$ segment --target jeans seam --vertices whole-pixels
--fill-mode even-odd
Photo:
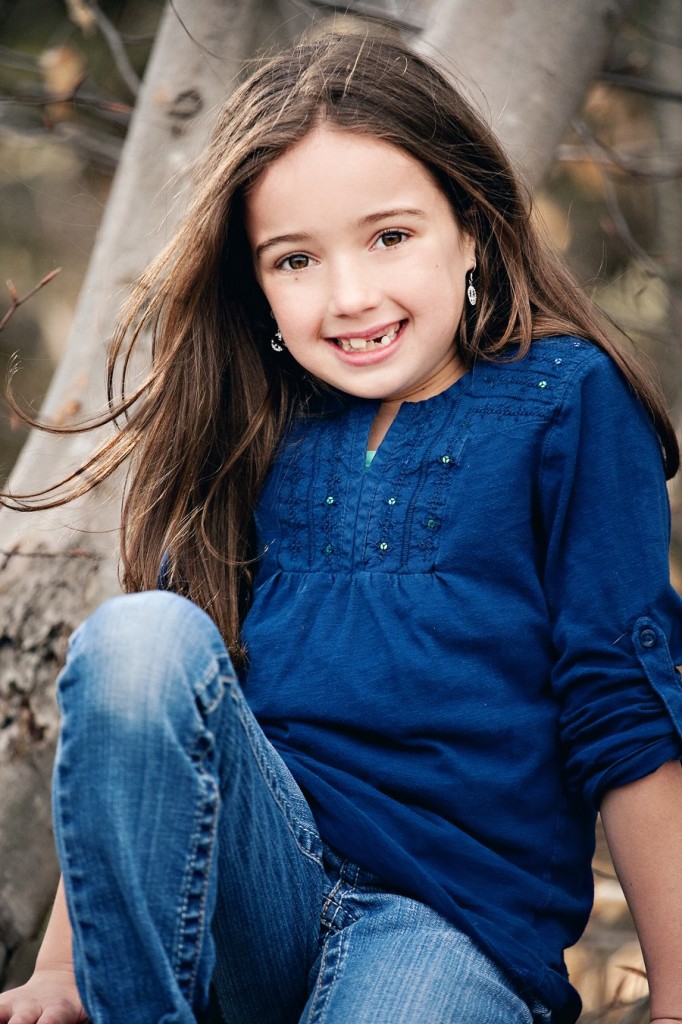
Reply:
[[[239,693],[231,692],[231,696],[236,705],[238,717],[250,748],[256,765],[273,799],[281,812],[288,829],[301,854],[322,868],[321,840],[317,831],[312,829],[299,819],[292,820],[294,815],[285,793],[281,788],[265,757],[262,756],[260,744],[255,742],[252,733],[251,722],[242,710],[243,696]],[[300,833],[303,833],[320,846],[320,853],[316,854],[313,850],[309,850],[300,842]],[[268,743],[267,738],[263,736],[263,741]],[[280,755],[275,751],[276,757]]]
[[[341,930],[330,935],[323,945],[322,957],[308,1017],[308,1024],[323,1024],[328,1006],[325,993],[333,991],[343,964],[348,941],[345,931]],[[336,939],[338,943],[338,956],[329,981],[324,978],[332,939]]]
[[[217,781],[202,763],[200,739],[188,753],[197,763],[197,776],[202,792],[201,805],[198,809],[190,853],[185,869],[178,918],[178,935],[173,957],[173,970],[181,990],[189,1005],[193,1003],[200,958],[201,945],[205,935],[206,906],[210,882],[208,868],[200,865],[202,860],[207,864],[211,861],[215,847],[220,796]],[[213,654],[201,679],[194,687],[195,698],[201,705],[202,719],[216,710],[224,696],[231,674],[223,671],[219,657]],[[206,701],[206,692],[215,679],[220,683],[216,694],[210,701]]]
[[[224,696],[225,689],[235,682],[234,673],[223,669],[220,657],[214,654],[195,690],[196,698],[202,701],[203,714],[210,715],[215,711]],[[219,691],[210,703],[204,704],[205,693],[213,679],[218,679],[221,684]]]
[[[191,853],[186,866],[179,917],[178,936],[173,962],[173,968],[181,990],[190,1005],[192,1005],[199,964],[201,944],[205,934],[206,903],[210,881],[210,871],[198,863],[203,858],[210,863],[215,847],[219,801],[219,793],[216,781],[207,771],[201,769],[198,773],[202,783],[203,797],[201,807],[198,813]],[[192,919],[192,907],[195,902],[198,907]]]

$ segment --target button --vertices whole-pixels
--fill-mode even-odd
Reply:
[[[327,555],[331,555],[332,554],[334,550],[332,545],[331,544],[327,544],[323,549],[323,553]]]
[[[451,464],[451,456],[448,454],[446,454],[442,456],[440,460],[442,464],[447,465]]]
[[[643,628],[640,633],[640,641],[643,647],[647,648],[651,648],[655,646],[657,642],[657,637],[655,631],[649,628]]]
[[[389,497],[391,498],[387,499],[387,504],[393,507],[396,503],[396,498],[394,497]]]
[[[434,518],[429,518],[426,522],[426,526],[430,529],[435,529],[438,525],[438,520]]]
[[[379,548],[380,550],[386,552],[389,548],[389,544],[385,541],[383,541],[379,543]]]
[[[326,499],[326,504],[331,505],[335,504],[335,499],[332,495],[328,495]]]
[[[538,386],[539,388],[543,389],[547,387],[547,382],[546,380],[543,380],[539,381]]]

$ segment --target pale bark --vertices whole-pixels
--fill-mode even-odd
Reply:
[[[119,481],[112,481],[67,512],[28,515],[3,511],[0,517],[0,623],[0,967],[7,951],[36,931],[54,891],[56,871],[49,812],[49,781],[57,729],[53,684],[70,632],[100,600],[117,590],[116,569]],[[70,412],[77,417],[103,408],[106,343],[119,303],[133,281],[166,240],[183,210],[183,197],[193,159],[206,139],[213,113],[229,93],[240,65],[279,21],[269,5],[242,0],[174,0],[185,30],[170,6],[165,13],[80,298],[66,353],[53,381],[41,415],[61,419]],[[21,494],[56,480],[90,454],[95,440],[92,433],[57,439],[33,432],[9,482],[13,491]]]
[[[115,568],[120,481],[111,481],[70,511],[26,516],[5,512],[0,515],[0,541],[4,553],[0,568],[0,875],[0,955],[36,930],[50,899],[56,874],[49,815],[49,775],[58,725],[52,685],[70,632],[94,605],[117,589]],[[305,26],[298,7],[275,0],[175,0],[175,7],[194,38],[190,38],[171,9],[166,11],[79,303],[67,351],[49,393],[42,415],[62,418],[70,409],[79,416],[102,408],[105,345],[118,305],[132,282],[169,235],[182,210],[189,167],[206,136],[212,113],[231,89],[239,63],[261,42],[273,43]],[[601,58],[626,0],[524,0],[523,4],[486,0],[441,0],[420,46],[446,51],[481,89],[471,91],[477,102],[485,92],[495,126],[523,163],[530,178],[536,182],[551,160],[553,150]],[[65,475],[91,452],[94,440],[91,433],[58,440],[33,433],[10,481],[15,493],[38,488]]]
[[[439,60],[458,81],[487,119],[532,186],[538,184],[551,164],[554,152],[582,101],[592,76],[601,68],[613,35],[632,4],[631,0],[442,0],[433,7],[431,19],[416,47]]]
[[[657,254],[665,273],[667,310],[663,327],[664,335],[650,340],[650,352],[660,371],[662,384],[672,410],[673,420],[679,431],[682,424],[682,177],[678,176],[660,180],[655,185]],[[655,36],[652,58],[652,76],[662,89],[678,88],[680,79],[680,0],[658,0],[653,21]],[[654,107],[660,148],[665,160],[671,167],[682,168],[682,103],[659,100]],[[673,514],[673,535],[678,563],[682,557],[682,483],[679,474],[672,486]]]

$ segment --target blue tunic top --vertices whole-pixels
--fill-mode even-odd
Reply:
[[[562,951],[579,938],[591,908],[595,813],[605,789],[635,780],[682,753],[682,687],[674,665],[682,661],[682,605],[668,578],[669,513],[660,446],[648,416],[608,357],[584,340],[554,337],[533,344],[523,361],[478,364],[446,391],[424,402],[402,405],[368,470],[364,468],[368,434],[379,403],[356,399],[335,415],[299,422],[288,436],[266,484],[256,516],[261,551],[253,602],[243,630],[250,662],[242,684],[255,715],[308,798],[324,841],[383,879],[387,886],[424,901],[470,935],[515,978],[522,992],[552,1007],[557,1022],[574,1022],[580,1001],[566,978]]]

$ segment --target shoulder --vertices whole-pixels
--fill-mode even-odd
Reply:
[[[477,363],[474,373],[494,387],[502,378],[508,380],[510,385],[522,388],[536,387],[540,391],[562,394],[571,382],[592,372],[595,367],[608,367],[614,365],[609,356],[588,339],[569,336],[554,336],[534,340],[524,356],[518,357],[518,346],[511,346],[499,357],[489,361]],[[550,394],[541,396],[549,399]]]
[[[526,358],[519,361],[548,382],[544,391],[554,391],[552,414],[543,441],[542,471],[547,474],[573,472],[582,463],[582,478],[592,481],[596,494],[603,488],[605,477],[614,475],[618,466],[623,487],[649,486],[653,478],[657,490],[664,479],[663,451],[650,411],[612,357],[593,343],[583,339],[565,338],[550,338],[534,343]]]
[[[525,355],[519,359],[515,346],[498,359],[486,361],[479,360],[471,371],[469,389],[472,397],[489,412],[496,406],[506,415],[553,421],[569,408],[581,403],[587,397],[606,393],[630,404],[638,400],[610,356],[589,340],[570,336],[554,336],[535,340]]]

